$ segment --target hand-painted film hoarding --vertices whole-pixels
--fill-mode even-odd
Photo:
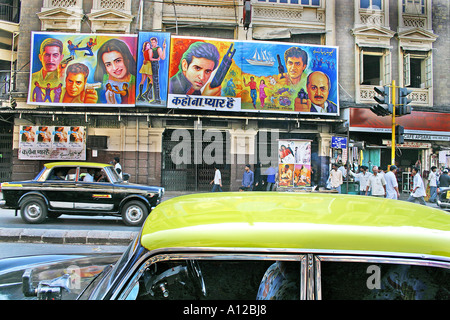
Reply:
[[[338,97],[338,47],[314,46],[301,44],[253,41],[240,41],[172,36],[170,56],[168,108],[177,108],[207,110],[259,112],[277,112],[331,115],[335,116],[339,114]]]
[[[122,35],[32,32],[30,61],[31,65],[30,72],[30,81],[28,99],[28,104],[45,105],[82,106],[89,104],[99,106],[135,106],[136,70],[136,57],[137,35]]]
[[[169,57],[168,53],[170,46],[170,33],[158,32],[139,32],[138,42],[137,59],[136,94],[136,106],[166,107],[167,103],[167,90],[169,63]]]
[[[85,127],[52,126],[21,126],[19,140],[19,159],[24,160],[86,160],[86,152],[85,131]]]
[[[298,188],[311,186],[311,140],[278,140],[278,150],[279,154],[278,159],[278,187],[289,187]]]

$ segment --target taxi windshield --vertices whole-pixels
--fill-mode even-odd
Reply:
[[[119,176],[114,168],[115,167],[109,166],[104,168],[108,175],[111,179],[111,183],[118,183],[123,182],[122,178]]]

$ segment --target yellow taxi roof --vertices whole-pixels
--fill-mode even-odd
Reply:
[[[210,247],[257,248],[354,251],[410,253],[424,255],[433,255],[450,258],[450,215],[441,210],[403,201],[352,195],[312,193],[278,192],[232,192],[195,194],[178,197],[163,202],[154,209],[148,217],[142,230],[141,241],[142,245],[149,250],[165,248]]]
[[[103,167],[112,166],[109,164],[100,163],[90,162],[78,162],[68,161],[64,161],[62,162],[53,162],[44,164],[45,167],[50,169],[56,166],[74,166],[93,167]]]

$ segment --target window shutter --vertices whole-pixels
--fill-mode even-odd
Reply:
[[[430,88],[433,86],[432,67],[432,56],[430,53],[429,55],[425,60],[425,82],[426,88]]]
[[[392,79],[391,78],[391,54],[390,50],[386,50],[385,52],[384,59],[384,67],[383,84],[386,85],[390,83],[391,83]]]
[[[403,60],[404,60],[403,67],[403,78],[404,86],[410,86],[411,84],[410,64],[410,54],[405,54]]]

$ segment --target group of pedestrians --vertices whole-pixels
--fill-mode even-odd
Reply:
[[[367,166],[361,166],[359,172],[355,173],[343,166],[339,167],[337,164],[333,164],[328,181],[328,188],[337,190],[341,194],[341,187],[347,174],[359,179],[359,194],[369,196],[392,199],[400,199],[400,192],[396,175],[398,168],[396,165],[391,165],[387,173],[375,166],[372,167],[372,174]],[[429,202],[435,202],[439,188],[450,187],[450,178],[448,169],[444,169],[440,175],[437,174],[437,168],[433,166],[429,175],[430,197]],[[261,173],[261,166],[258,162],[255,167],[255,173],[251,170],[251,166],[248,163],[245,167],[242,179],[242,184],[238,191],[251,191],[262,184]],[[425,205],[426,188],[422,178],[418,167],[412,167],[413,184],[410,195],[406,201],[413,202],[418,201],[420,204]],[[277,170],[271,165],[266,171],[267,178],[266,191],[272,191],[276,183]],[[221,173],[217,165],[214,165],[215,173],[214,178],[210,184],[213,185],[212,192],[222,191],[222,180]]]
[[[450,180],[449,171],[447,168],[443,169],[439,174],[437,167],[433,166],[431,169],[429,176],[430,195],[429,202],[434,203],[437,201],[436,199],[439,192],[439,188],[445,188],[450,186]]]
[[[372,173],[369,172],[369,168],[366,166],[361,166],[359,172],[355,173],[350,170],[348,172],[345,166],[340,167],[336,164],[333,163],[329,178],[329,188],[334,189],[341,193],[341,187],[343,183],[343,179],[347,174],[359,179],[359,195],[369,195],[377,197],[384,197],[392,199],[398,199],[400,195],[397,182],[396,173],[398,168],[394,165],[390,166],[389,172],[385,173],[376,166],[372,166]]]
[[[264,185],[261,174],[261,164],[257,163],[255,166],[255,172],[252,171],[249,163],[245,167],[242,179],[242,184],[238,191],[252,191],[257,189],[262,191],[264,189],[267,191],[272,191],[276,183],[277,168],[271,166],[265,171],[265,175],[267,175],[267,181],[266,185]],[[215,174],[214,175],[214,179],[209,183],[213,186],[211,192],[222,192],[222,180],[221,173],[218,167],[218,165],[214,165]]]

